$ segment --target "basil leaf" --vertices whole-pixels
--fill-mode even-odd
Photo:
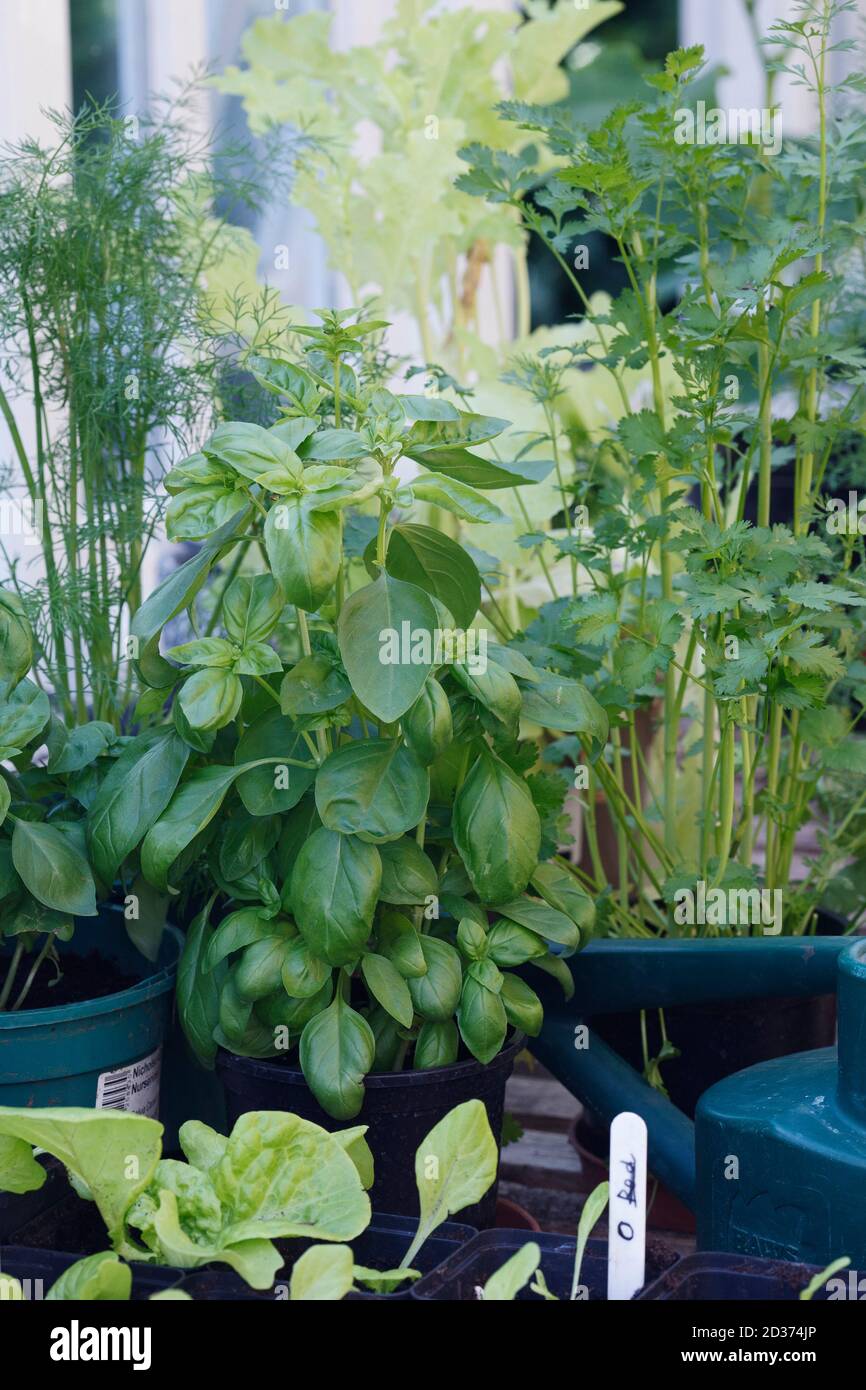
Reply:
[[[420,447],[412,445],[405,450],[407,456],[422,464],[426,469],[439,473],[471,487],[486,490],[513,488],[542,481],[553,470],[553,463],[524,460],[519,464],[493,463],[463,448],[433,447]]]
[[[488,933],[488,947],[490,958],[499,966],[515,966],[548,954],[546,944],[537,934],[514,922],[503,919],[495,924]]]
[[[0,695],[8,695],[26,675],[32,664],[32,633],[22,602],[14,592],[0,589]]]
[[[575,950],[580,944],[580,930],[570,917],[539,900],[524,896],[509,902],[500,904],[497,909],[501,916],[518,923],[544,939]]]
[[[524,891],[537,865],[541,839],[540,820],[527,784],[486,746],[464,781],[455,801],[453,815],[454,840],[478,897],[484,902],[498,904]]]
[[[92,722],[69,730],[67,736],[63,741],[62,747],[56,747],[48,763],[48,771],[54,773],[69,773],[79,771],[92,763],[118,740],[112,725],[102,721]]]
[[[348,461],[363,458],[369,454],[369,446],[360,434],[348,429],[321,429],[306,443],[301,451],[305,461],[330,462],[336,460]]]
[[[378,930],[378,945],[380,952],[390,960],[404,978],[417,978],[426,975],[428,968],[422,945],[422,937],[411,920],[402,914],[390,912],[383,915]]]
[[[247,811],[254,816],[273,816],[294,809],[315,780],[317,768],[294,767],[290,761],[308,761],[307,745],[290,721],[274,707],[249,726],[238,743],[235,758],[237,764],[251,763],[265,757],[285,757],[287,762],[253,768],[239,776],[237,784],[239,795]]]
[[[592,752],[602,749],[608,737],[609,723],[607,714],[590,693],[577,681],[545,673],[543,677],[523,687],[523,717],[548,729],[584,735]]]
[[[516,736],[518,729],[522,700],[520,689],[512,676],[494,661],[488,659],[480,670],[473,670],[471,665],[456,661],[451,669],[454,677],[472,697],[479,701]]]
[[[202,1065],[212,1070],[216,1053],[214,1031],[219,1019],[219,1002],[227,971],[218,954],[208,963],[215,934],[209,924],[211,901],[194,919],[187,930],[177,975],[177,999],[180,1021],[188,1043]]]
[[[375,582],[357,591],[343,604],[338,625],[339,645],[343,663],[355,693],[365,707],[377,718],[387,723],[398,721],[416,700],[433,668],[434,635],[438,625],[436,609],[428,596],[418,587],[382,574]],[[410,650],[406,650],[405,634],[409,636]]]
[[[499,994],[509,1023],[534,1038],[540,1034],[543,1023],[543,1007],[536,993],[520,977],[506,973],[503,977]]]
[[[205,973],[210,973],[224,960],[234,952],[239,951],[252,944],[273,937],[276,933],[274,920],[265,916],[261,907],[245,907],[228,914],[211,934],[203,958],[202,968]]]
[[[405,740],[425,765],[430,765],[449,748],[453,735],[453,725],[451,709],[446,692],[437,680],[432,676],[427,679],[418,698],[406,714],[403,721],[403,731]]]
[[[594,901],[572,874],[554,862],[547,862],[538,865],[532,876],[532,885],[549,906],[565,914],[585,933],[590,933],[595,923],[596,910]]]
[[[332,979],[329,971],[327,982],[315,995],[297,999],[289,997],[282,986],[272,994],[254,1004],[254,1016],[266,1027],[271,1030],[272,1037],[276,1038],[276,1029],[288,1035],[288,1046],[294,1045],[308,1022],[328,1007],[333,997]],[[280,1042],[279,1051],[286,1051],[287,1040],[284,1035]]]
[[[381,844],[379,850],[382,863],[382,879],[379,897],[382,902],[398,905],[423,905],[438,893],[438,877],[432,862],[414,840],[403,838]]]
[[[189,757],[189,749],[172,729],[160,729],[139,736],[126,746],[105,777],[90,808],[87,825],[88,846],[96,872],[106,884],[113,884],[120,866],[167,807],[176,789]]]
[[[328,964],[313,954],[303,938],[297,937],[291,943],[284,956],[281,973],[282,984],[288,995],[295,999],[310,998],[320,993],[331,977],[331,969]]]
[[[499,1053],[505,1040],[508,1023],[505,1007],[499,993],[492,991],[467,972],[463,985],[457,1017],[460,1034],[467,1048],[478,1061],[487,1064]]]
[[[280,690],[282,713],[294,719],[322,714],[339,707],[352,697],[352,690],[348,681],[341,671],[329,661],[314,654],[304,658],[284,676]]]
[[[168,885],[168,873],[178,856],[213,820],[232,784],[244,769],[216,765],[195,771],[186,783],[177,791],[166,809],[147,833],[141,847],[141,862],[143,875],[157,888],[166,889]]]
[[[456,418],[432,420],[422,417],[410,430],[404,451],[411,456],[424,454],[425,450],[446,448],[462,448],[488,442],[504,432],[509,426],[510,422],[501,418],[485,416],[469,412],[458,412]]]
[[[242,476],[253,481],[261,474],[270,468],[277,468],[289,471],[299,478],[303,468],[300,459],[279,437],[261,426],[246,422],[227,422],[217,427],[204,449],[207,458],[216,458],[225,463]]]
[[[50,705],[47,694],[28,679],[22,679],[0,708],[0,758],[15,756],[43,730],[50,717]]]
[[[416,1071],[451,1065],[457,1060],[459,1049],[459,1034],[455,1022],[451,1019],[441,1022],[425,1022],[420,1029],[414,1048],[413,1066]]]
[[[508,523],[508,516],[480,492],[464,483],[451,478],[429,474],[412,481],[411,486],[416,500],[424,501],[450,512],[467,522],[494,523]]]
[[[18,820],[12,833],[12,858],[14,866],[24,885],[39,902],[54,910],[79,916],[95,916],[97,911],[94,880],[86,858],[69,837],[54,825]]]
[[[315,417],[320,401],[320,392],[313,379],[307,372],[293,363],[264,357],[254,354],[246,359],[246,365],[259,383],[272,393],[286,397],[294,410],[299,411],[302,417]]]
[[[428,969],[423,976],[408,979],[408,987],[415,1010],[423,1019],[434,1022],[443,1022],[452,1017],[459,1003],[463,978],[461,961],[458,952],[448,943],[432,936],[419,936],[419,942]]]
[[[375,1054],[375,1039],[368,1023],[338,995],[334,1002],[306,1025],[300,1040],[300,1062],[307,1082],[322,1107],[334,1118],[345,1120],[354,1118],[360,1110],[364,1099],[364,1078],[373,1066]]]
[[[346,834],[362,834],[376,840],[394,839],[418,824],[424,815],[429,795],[429,776],[413,753],[399,740],[368,739],[353,742],[331,754],[322,765],[316,779],[316,803],[323,825]]]
[[[246,510],[249,502],[244,493],[231,487],[218,485],[201,487],[186,487],[173,497],[166,510],[165,525],[168,539],[174,541],[200,541],[210,537],[222,527]]]
[[[222,669],[207,667],[193,673],[184,683],[178,696],[178,701],[185,717],[193,730],[207,731],[220,729],[232,722],[239,710],[243,696],[243,688],[239,677]]]
[[[405,980],[387,957],[373,953],[364,953],[361,964],[362,975],[372,997],[399,1023],[408,1029],[412,1025],[414,1013],[411,996]]]
[[[280,824],[276,817],[254,817],[245,812],[238,812],[226,823],[219,849],[219,866],[222,877],[229,882],[242,878],[259,866],[274,847],[280,835]]]
[[[190,559],[173,571],[149,596],[134,615],[130,627],[131,635],[139,640],[141,653],[139,669],[152,645],[162,679],[150,678],[147,683],[156,687],[169,686],[176,674],[171,667],[158,656],[158,650],[154,640],[169,621],[191,604],[223,550],[245,530],[250,508],[245,508],[219,531]]]
[[[287,498],[270,508],[264,527],[264,538],[269,563],[288,601],[305,611],[314,612],[329,594],[336,581],[341,561],[341,522],[339,516],[331,512],[313,512],[304,507],[301,499]]]
[[[385,570],[394,578],[415,585],[444,604],[453,616],[458,627],[466,629],[470,627],[479,609],[481,600],[481,579],[475,563],[461,545],[429,527],[403,523],[394,527],[389,538]]]
[[[273,993],[282,984],[282,967],[292,944],[286,937],[273,934],[268,938],[251,944],[244,951],[233,972],[234,986],[240,996],[246,1000],[258,1001]]]
[[[272,576],[265,574],[236,577],[229,586],[222,600],[222,618],[230,640],[243,648],[254,642],[263,642],[271,635],[279,620],[285,605],[285,598],[279,585]]]
[[[334,966],[348,965],[357,960],[370,933],[381,881],[381,862],[377,849],[354,836],[346,835],[321,827],[312,834],[300,850],[292,873],[291,896],[296,922],[311,951]]]

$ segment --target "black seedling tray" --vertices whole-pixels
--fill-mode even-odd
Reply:
[[[35,1214],[26,1211],[24,1223],[15,1223],[15,1244],[0,1245],[0,1270],[17,1278],[43,1281],[43,1295],[73,1262],[107,1247],[104,1227],[95,1208],[67,1190],[64,1177],[64,1192],[60,1200]],[[194,1270],[145,1265],[133,1261],[133,1298],[145,1298],[157,1290],[177,1286],[194,1298],[221,1301],[277,1301],[287,1299],[292,1265],[314,1241],[289,1240],[275,1242],[286,1261],[271,1290],[255,1291],[240,1276],[226,1266],[215,1264]],[[383,1271],[398,1267],[410,1244],[417,1224],[413,1218],[374,1213],[370,1226],[351,1244],[356,1263]],[[435,1232],[418,1254],[413,1266],[426,1276],[414,1286],[419,1288],[439,1266],[476,1238],[475,1228],[447,1221]],[[367,1291],[350,1294],[350,1298],[361,1300],[407,1300],[412,1296],[409,1284],[401,1290],[388,1295]],[[78,1249],[60,1251],[49,1248],[46,1242],[61,1243],[65,1238]]]
[[[472,1301],[477,1299],[477,1290],[516,1253],[531,1241],[541,1248],[541,1270],[549,1290],[561,1300],[570,1300],[574,1265],[575,1240],[561,1235],[501,1229],[481,1233],[465,1248],[457,1252],[413,1289],[412,1298],[424,1300]],[[607,1301],[607,1241],[589,1240],[581,1267],[580,1284],[586,1291],[587,1301]],[[649,1241],[647,1253],[647,1278],[653,1281],[677,1259],[676,1253],[659,1241]],[[539,1301],[539,1297],[527,1287],[518,1294],[518,1301]]]
[[[780,1261],[765,1260],[740,1254],[722,1253],[707,1253],[687,1256],[642,1291],[638,1298],[643,1301],[798,1301],[800,1293],[820,1271],[819,1267]],[[844,1268],[833,1277],[843,1280],[847,1291],[850,1279],[856,1290],[860,1275]],[[813,1294],[814,1301],[828,1301],[829,1295],[825,1288]]]
[[[24,1284],[25,1298],[32,1300],[40,1300],[45,1297],[56,1280],[72,1265],[80,1259],[81,1255],[34,1249],[11,1245],[0,1246],[0,1273],[13,1276]],[[132,1301],[145,1301],[154,1293],[170,1288],[182,1287],[185,1271],[132,1263],[130,1267],[133,1275]]]

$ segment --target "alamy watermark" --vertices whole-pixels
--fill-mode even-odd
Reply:
[[[42,498],[17,500],[5,498],[0,500],[0,537],[20,537],[26,545],[36,545],[41,542],[43,535],[43,518],[44,506]]]
[[[782,111],[778,108],[708,108],[706,101],[700,99],[694,108],[679,108],[675,114],[676,125],[675,139],[678,144],[713,146],[742,144],[759,146],[766,155],[777,156],[782,149]]]
[[[686,888],[677,890],[674,895],[673,918],[678,925],[701,925],[745,927],[760,926],[764,935],[779,935],[783,927],[782,889],[775,889],[709,887],[704,880],[697,880],[694,889]]]
[[[827,515],[825,523],[827,532],[832,535],[866,535],[866,496],[861,496],[857,491],[849,490],[847,500],[840,498],[829,498],[827,504]]]
[[[486,630],[438,628],[434,629],[414,628],[409,620],[404,620],[398,628],[385,628],[379,632],[379,662],[386,666],[409,665],[440,666],[457,662],[465,666],[471,675],[483,675],[487,669],[488,634]]]

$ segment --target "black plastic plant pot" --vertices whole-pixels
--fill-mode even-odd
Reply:
[[[294,1113],[331,1131],[343,1128],[349,1123],[368,1126],[366,1138],[374,1157],[375,1181],[370,1194],[374,1209],[417,1217],[418,1199],[414,1166],[416,1149],[434,1126],[457,1105],[474,1098],[484,1101],[493,1133],[499,1142],[503,1121],[505,1086],[525,1039],[518,1035],[488,1066],[471,1059],[438,1069],[370,1074],[365,1081],[365,1101],[359,1114],[350,1122],[334,1120],[317,1102],[299,1069],[282,1060],[249,1059],[219,1049],[216,1065],[226,1090],[228,1121],[230,1129],[240,1115],[250,1111],[274,1110]],[[483,1231],[495,1223],[496,1183],[478,1204],[459,1213],[465,1222]]]
[[[17,1230],[40,1217],[64,1198],[70,1191],[65,1169],[59,1161],[48,1155],[42,1155],[37,1159],[47,1171],[46,1179],[42,1187],[35,1191],[23,1194],[0,1192],[0,1245],[11,1241]]]
[[[536,1243],[541,1249],[541,1270],[548,1289],[560,1300],[570,1300],[575,1256],[575,1240],[561,1235],[500,1229],[482,1233],[470,1244],[456,1253],[412,1290],[412,1297],[417,1300],[476,1301],[483,1286],[510,1258],[529,1243]],[[580,1273],[581,1298],[585,1301],[607,1301],[607,1241],[590,1239],[585,1250]],[[660,1241],[649,1241],[647,1251],[647,1278],[654,1281],[678,1259],[676,1253]],[[517,1295],[517,1301],[539,1301],[540,1297],[527,1286]]]
[[[14,1277],[21,1282],[25,1301],[40,1301],[45,1298],[52,1286],[67,1269],[81,1259],[82,1255],[7,1245],[0,1247],[0,1273]],[[153,1294],[167,1289],[182,1287],[185,1271],[131,1263],[132,1277],[132,1301],[145,1301]]]
[[[305,1249],[316,1242],[292,1240],[276,1242],[286,1258],[286,1264],[277,1274],[273,1288],[266,1291],[253,1290],[237,1274],[218,1265],[188,1272],[181,1287],[195,1299],[219,1301],[286,1301],[289,1296],[289,1285],[292,1267]],[[405,1217],[374,1213],[370,1226],[351,1245],[356,1264],[380,1271],[398,1268],[415,1234],[416,1220]],[[457,1223],[445,1222],[426,1243],[413,1262],[413,1267],[422,1273],[422,1280],[389,1294],[377,1294],[370,1291],[358,1291],[348,1295],[351,1300],[390,1301],[409,1301],[413,1289],[421,1288],[442,1263],[456,1255],[477,1236],[474,1228]]]
[[[641,1301],[798,1301],[800,1293],[820,1271],[817,1267],[780,1261],[772,1261],[729,1253],[706,1253],[686,1257],[645,1288],[639,1296]],[[814,1301],[832,1301],[858,1297],[860,1274],[844,1268],[813,1295]]]

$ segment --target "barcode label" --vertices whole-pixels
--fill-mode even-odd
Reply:
[[[98,1078],[96,1102],[96,1109],[113,1108],[158,1118],[162,1048],[160,1046],[156,1051],[136,1062],[115,1070],[101,1073]]]

